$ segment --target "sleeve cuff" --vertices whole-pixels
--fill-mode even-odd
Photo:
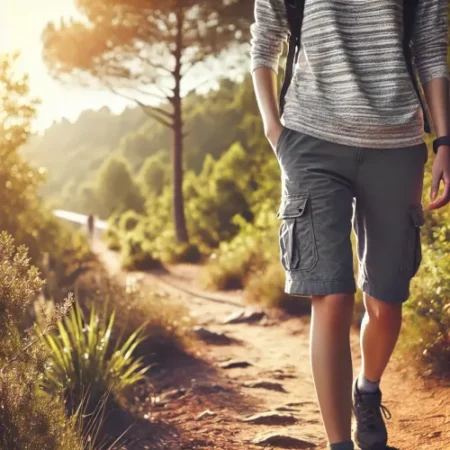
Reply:
[[[268,68],[272,70],[277,74],[278,74],[279,66],[279,60],[275,61],[268,61],[263,59],[253,58],[252,57],[251,62],[250,68],[252,74],[257,68],[264,67]]]
[[[448,80],[449,80],[449,72],[447,67],[443,67],[439,68],[436,68],[432,70],[430,70],[426,72],[419,73],[420,79],[422,86],[426,85],[429,82],[435,79],[444,78]]]

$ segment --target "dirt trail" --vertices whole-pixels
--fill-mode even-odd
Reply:
[[[157,289],[171,294],[172,298],[187,305],[201,328],[198,332],[202,337],[194,356],[173,362],[155,383],[160,396],[153,413],[152,421],[171,424],[173,429],[164,431],[160,440],[163,444],[146,447],[170,450],[187,449],[254,450],[264,448],[276,449],[283,448],[325,449],[325,437],[315,397],[309,363],[309,317],[292,317],[276,311],[266,311],[263,318],[250,323],[222,323],[232,314],[243,310],[242,292],[213,293],[200,290],[197,281],[202,267],[183,264],[169,267],[168,273],[150,274],[131,273],[127,276],[138,277],[144,289]],[[411,368],[403,367],[401,359],[393,359],[382,381],[384,402],[394,417],[389,423],[390,445],[401,450],[450,450],[450,386],[438,386],[437,382],[418,380]],[[121,274],[117,256],[98,243],[97,248],[99,254],[111,274]],[[351,334],[355,374],[360,363],[357,329]],[[266,444],[262,446],[254,441],[265,439]],[[230,362],[238,366],[227,368]]]

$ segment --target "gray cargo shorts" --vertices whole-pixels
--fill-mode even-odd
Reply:
[[[353,256],[351,240],[352,225],[356,235],[359,266],[358,287],[371,296],[386,302],[402,303],[408,299],[411,278],[416,274],[421,262],[420,227],[425,223],[421,201],[423,186],[424,166],[428,157],[426,143],[407,148],[377,149],[352,147],[322,140],[284,127],[275,151],[282,173],[282,185],[281,202],[277,215],[280,220],[279,235],[280,259],[286,273],[285,292],[294,295],[325,295],[341,293],[354,293],[356,289],[353,266]]]

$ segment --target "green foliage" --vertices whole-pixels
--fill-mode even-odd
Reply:
[[[168,164],[163,158],[163,153],[161,152],[157,155],[151,156],[146,159],[138,175],[138,181],[141,187],[142,191],[145,195],[161,195],[164,186],[168,186]]]
[[[96,190],[98,202],[102,205],[101,213],[104,217],[108,217],[114,213],[120,213],[125,211],[131,209],[137,212],[143,212],[144,200],[137,184],[134,179],[128,162],[122,157],[113,155],[105,161],[98,172]]]
[[[141,230],[137,230],[137,231],[126,233],[121,241],[121,256],[123,268],[130,270],[148,270],[161,267],[161,262],[158,258],[153,256],[151,245],[151,241],[143,238]]]
[[[278,258],[277,240],[273,218],[276,214],[272,214],[271,227],[269,217],[262,213],[251,224],[240,218],[235,218],[235,223],[239,226],[241,231],[230,241],[221,243],[216,252],[212,253],[204,274],[203,282],[206,287],[220,289],[231,289],[242,288],[246,286],[248,281],[249,276],[259,273],[267,267],[268,263]]]
[[[44,283],[39,277],[38,268],[30,266],[30,260],[28,256],[27,249],[23,246],[15,248],[13,238],[5,232],[1,232],[0,237],[0,319],[3,326],[0,333],[5,332],[9,325],[13,325],[25,312],[31,301],[35,298],[37,293],[42,289]],[[4,350],[0,348],[0,353]]]
[[[120,229],[126,232],[134,231],[140,222],[141,218],[141,216],[134,211],[130,210],[125,212],[122,216],[118,216],[120,217],[119,225]]]
[[[403,345],[417,360],[437,374],[450,373],[450,233],[450,214],[448,207],[427,214],[422,234],[422,244],[423,258],[421,268],[413,281],[412,295],[407,304],[406,330]],[[425,196],[429,194],[431,181],[431,168],[434,158],[430,150],[424,186]]]
[[[108,221],[108,227],[104,234],[104,239],[109,249],[117,251],[120,251],[121,247],[121,239],[119,225],[121,216],[117,214],[113,214]]]
[[[31,303],[39,293],[44,283],[38,276],[37,269],[30,265],[30,260],[24,247],[15,248],[13,238],[3,231],[0,235],[0,297],[1,301],[0,318],[2,325],[0,335],[0,448],[11,450],[39,450],[43,449],[56,450],[81,450],[83,446],[75,431],[75,424],[66,419],[63,405],[59,398],[46,395],[39,388],[39,382],[45,373],[47,361],[47,355],[42,344],[31,330],[23,338],[20,331],[26,318]]]
[[[108,320],[103,316],[97,314],[95,306],[91,307],[90,315],[87,320],[77,302],[68,317],[58,324],[58,332],[53,332],[43,337],[50,353],[51,359],[43,381],[46,390],[53,393],[62,393],[70,412],[74,413],[83,403],[83,399],[88,398],[88,403],[94,408],[108,392],[121,393],[128,387],[144,379],[144,374],[149,368],[142,363],[142,358],[135,358],[133,353],[137,346],[145,340],[145,336],[141,333],[142,325],[123,342],[118,338],[113,348],[111,341],[115,317],[114,310]],[[90,411],[90,407],[84,406]]]

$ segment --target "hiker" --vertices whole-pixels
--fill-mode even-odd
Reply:
[[[280,166],[282,182],[279,218],[280,259],[286,274],[285,293],[310,296],[312,303],[310,346],[312,374],[329,447],[334,450],[353,450],[356,443],[363,450],[385,449],[387,441],[386,420],[391,414],[383,404],[379,383],[397,341],[402,321],[402,305],[408,299],[410,282],[421,264],[420,228],[423,224],[422,189],[425,163],[429,157],[423,131],[431,124],[434,130],[432,181],[430,209],[441,208],[450,201],[450,133],[447,56],[447,0],[256,0],[251,45],[251,68],[256,95],[266,134]],[[362,367],[359,375],[353,380],[349,337],[356,286],[354,277],[351,238],[352,225],[356,234],[359,265],[358,287],[363,291],[366,311],[361,328]],[[283,44],[290,37],[285,83],[278,107],[277,76]],[[355,431],[351,433],[352,411],[355,418]],[[425,102],[429,110],[429,117],[423,113]],[[425,97],[420,99],[419,81]]]
[[[89,241],[91,244],[92,245],[94,237],[95,227],[95,219],[93,214],[90,214],[87,219],[88,233],[88,237]]]

